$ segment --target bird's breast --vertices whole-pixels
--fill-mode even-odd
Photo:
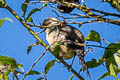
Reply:
[[[75,54],[74,50],[71,48],[66,47],[68,46],[62,45],[60,46],[61,50],[59,54],[60,57],[63,57],[63,59],[68,59],[72,58]]]

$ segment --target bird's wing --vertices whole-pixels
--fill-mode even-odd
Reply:
[[[62,30],[61,31],[63,30],[67,37],[65,38],[68,40],[70,40],[70,43],[68,43],[68,47],[72,48],[72,50],[73,48],[75,52],[79,59],[81,64],[82,64],[82,70],[86,70],[86,72],[88,75],[89,76],[90,76],[87,66],[84,59],[84,46],[76,45],[75,42],[77,43],[84,44],[84,37],[82,33],[77,29],[70,26],[66,26],[68,25],[64,26]]]

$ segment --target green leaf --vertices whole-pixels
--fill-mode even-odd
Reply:
[[[21,72],[16,70],[13,72],[17,75],[24,74],[24,72]]]
[[[40,9],[36,8],[32,10],[31,10],[29,14],[28,15],[29,18],[30,16],[38,11],[40,11]]]
[[[48,4],[43,4],[40,8],[39,10],[39,8],[35,8],[30,11],[30,13],[29,13],[27,18],[28,18],[35,13],[42,10],[42,8],[46,7],[47,5]]]
[[[120,49],[116,52],[118,52],[118,56],[120,56]]]
[[[99,33],[95,32],[97,31],[91,30],[87,37],[86,36],[85,40],[90,41],[100,42],[101,38],[100,40],[100,36]]]
[[[113,55],[112,57],[108,58],[104,61],[106,61],[106,67],[109,72],[110,72],[109,66],[111,65],[109,64],[113,64],[117,66],[115,62]]]
[[[110,75],[114,75],[113,76],[115,75],[116,77],[116,71],[115,73],[114,65],[112,63],[109,65]]]
[[[53,66],[56,61],[57,60],[52,60],[48,62],[45,67],[44,72],[46,75],[48,72]]]
[[[72,74],[70,78],[69,79],[69,80],[73,80],[73,77],[76,75]]]
[[[25,0],[25,1],[22,5],[22,13],[23,17],[24,17],[27,10],[28,5],[25,3],[29,3],[29,0]]]
[[[107,46],[109,47],[106,47],[103,57],[105,59],[112,57],[114,53],[115,53],[119,50],[117,49],[120,49],[120,43],[115,44],[117,43],[112,43]]]
[[[5,0],[0,0],[0,8],[4,8],[5,4],[6,4]]]
[[[24,20],[28,22],[33,22],[33,19],[30,17],[28,17]]]
[[[98,79],[96,80],[100,80],[104,78],[109,76],[109,73],[107,72],[104,74]]]
[[[18,67],[15,68],[19,68],[22,72],[24,72],[23,65],[24,64],[19,64],[15,65]]]
[[[59,54],[60,50],[61,50],[60,45],[64,45],[64,43],[55,43],[53,46],[51,51],[53,55],[57,57],[58,58],[59,58]]]
[[[12,65],[16,65],[16,60],[13,59],[13,58],[5,56],[0,56],[0,64],[6,64],[10,65],[8,64]]]
[[[118,68],[117,71],[117,73],[120,73],[120,68]]]
[[[31,72],[27,75],[40,75],[41,73],[37,71],[34,70],[30,71]]]
[[[109,58],[108,58],[104,61],[106,61],[106,67],[109,73],[109,76],[113,76],[114,77],[118,80],[119,80],[117,76],[118,70],[118,69],[113,56]]]
[[[5,20],[1,19],[0,20],[0,28],[2,26]]]
[[[103,64],[104,61],[103,61],[101,57],[98,61],[96,59],[92,59],[91,61],[86,62],[88,68],[93,68],[98,66],[102,64]]]
[[[11,18],[7,17],[5,18],[3,19],[5,20],[9,20],[7,21],[13,22],[13,20]]]
[[[36,80],[41,80],[45,78],[41,77]]]
[[[12,70],[7,70],[3,75],[4,80],[9,80],[8,77],[8,76],[11,71]]]
[[[114,55],[114,59],[118,67],[120,67],[120,57],[118,53],[115,53]]]
[[[9,20],[7,21],[13,22],[13,20],[7,17],[3,19],[0,19],[0,27],[3,25],[4,21]]]
[[[119,80],[117,76],[116,66],[111,63],[109,66],[110,74],[110,75],[114,77],[118,80]]]
[[[29,54],[33,46],[39,45],[41,43],[37,43],[33,44],[30,44],[27,49],[27,56]]]

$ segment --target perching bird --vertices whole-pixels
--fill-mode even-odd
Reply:
[[[84,40],[83,34],[77,29],[69,25],[63,24],[61,25],[59,20],[55,18],[51,17],[46,19],[43,21],[43,26],[46,26],[45,31],[46,35],[46,39],[50,45],[56,42],[63,42],[64,44],[65,45],[60,45],[61,51],[59,53],[59,57],[63,57],[61,58],[65,60],[68,59],[69,59],[76,55],[77,55],[82,65],[82,70],[86,70],[87,74],[89,75],[88,69],[86,63],[85,65],[84,56],[84,46],[81,46],[74,43],[84,44],[85,41]]]
[[[60,4],[57,6],[60,12],[65,13],[70,13],[75,7],[68,6],[66,5]],[[80,3],[79,0],[64,0],[62,1],[67,2],[79,4]],[[60,2],[63,0],[58,0]]]

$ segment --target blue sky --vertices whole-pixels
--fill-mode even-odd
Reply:
[[[5,9],[0,9],[0,18],[4,18],[7,17],[11,18],[14,22],[12,23],[8,21],[6,21],[0,29],[0,55],[9,56],[17,60],[17,62],[23,64],[24,70],[27,71],[30,67],[33,62],[41,55],[45,48],[42,46],[37,46],[33,47],[29,55],[27,55],[27,49],[28,45],[29,45],[36,42],[36,39],[31,35],[29,33],[19,21],[9,12]],[[120,40],[120,27],[112,24],[104,23],[92,23],[90,24],[86,24],[81,26],[83,27],[77,28],[84,34],[85,38],[88,34],[90,30],[94,30],[98,32],[101,36],[103,38],[107,40],[112,43],[113,42],[117,42],[117,40]],[[50,70],[48,74],[47,73],[48,80],[68,80],[72,73],[67,70],[62,64],[56,63],[54,67]],[[102,3],[101,0],[86,0],[87,2],[86,1],[87,6],[91,8],[95,8],[99,9],[104,10],[107,12],[116,12],[116,10],[110,7],[111,6],[107,3]],[[37,24],[37,25],[42,22],[45,18],[50,17],[56,17],[51,10],[49,6],[48,8],[44,8],[41,12],[37,12],[37,13],[31,16],[33,17],[35,24]],[[106,72],[106,68],[102,65],[98,67],[93,69],[89,69],[89,70],[91,74],[91,79],[90,79],[86,76],[85,72],[82,72],[81,75],[87,80],[97,80],[100,76]],[[34,68],[33,70],[37,70],[41,72],[41,73],[44,72],[44,67],[48,61],[49,61],[56,58],[53,56],[48,52],[45,55],[38,63]],[[22,12],[21,5],[23,1],[21,0],[6,0],[6,1],[11,8],[16,11],[19,16],[22,16]],[[98,48],[93,48],[93,52],[89,52],[85,57],[86,62],[87,61],[93,59],[91,58],[95,58],[97,59],[101,57],[104,53],[104,49]],[[73,67],[75,70],[79,71],[79,63],[77,57],[76,58]],[[35,80],[41,76],[29,76],[24,80]],[[38,8],[42,5],[40,4],[36,5],[30,5],[28,9],[28,13],[32,8],[38,7]],[[45,33],[43,33],[38,35],[47,43],[45,39]],[[108,77],[104,79],[102,80],[114,80],[116,79],[112,77]],[[34,31],[37,32],[41,30],[37,28],[33,28]],[[94,44],[99,45],[98,43],[89,42],[89,44]],[[103,42],[102,46],[106,46],[108,45],[104,42]],[[76,21],[83,21],[87,19],[85,19],[80,19]],[[76,8],[73,12],[79,12]],[[67,60],[68,63],[72,62],[70,61],[72,60]],[[75,76],[74,80],[78,80]],[[113,18],[117,20],[119,18]],[[76,27],[78,26],[76,25],[72,25]],[[67,14],[63,14],[66,16],[67,16]],[[20,78],[22,77],[21,75]],[[60,14],[62,14],[61,12]]]

